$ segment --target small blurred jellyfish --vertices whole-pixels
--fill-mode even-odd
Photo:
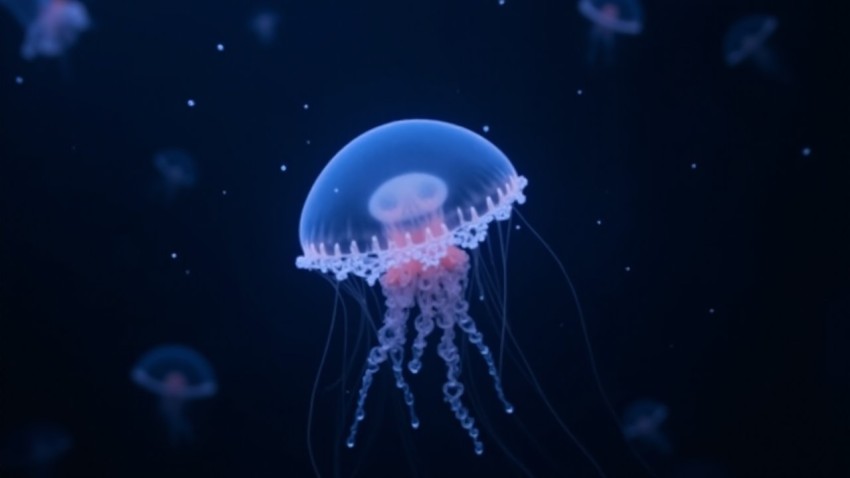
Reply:
[[[778,20],[775,16],[764,14],[747,15],[734,22],[728,30],[724,39],[724,59],[727,66],[734,67],[749,62],[762,72],[768,76],[781,81],[788,81],[788,76],[777,55],[766,43],[778,27]]]
[[[280,17],[278,13],[270,10],[262,10],[252,15],[249,21],[249,26],[261,44],[270,45],[276,40],[278,27],[280,22]]]
[[[192,439],[191,427],[184,415],[183,408],[187,401],[210,397],[216,394],[218,386],[212,368],[205,358],[193,349],[178,345],[159,346],[143,355],[132,369],[131,378],[140,387],[160,397],[160,409],[169,429],[170,441],[173,447]]]
[[[21,56],[27,60],[32,60],[39,56],[50,57],[59,57],[76,42],[80,33],[88,29],[91,24],[86,6],[76,0],[0,0],[0,4],[6,7],[25,31],[25,37],[20,49]]]
[[[73,447],[73,441],[69,433],[62,427],[49,423],[34,423],[11,433],[6,439],[0,451],[0,470],[5,471],[15,470],[34,477],[47,477],[52,476],[54,465]]]
[[[153,157],[153,162],[154,166],[160,175],[160,181],[155,184],[155,190],[156,196],[166,202],[170,202],[182,190],[194,187],[197,182],[198,178],[197,168],[193,159],[188,153],[183,150],[177,149],[167,149],[157,152]]]
[[[614,36],[618,34],[631,35],[637,35],[641,33],[643,28],[644,15],[642,7],[638,0],[579,0],[578,9],[580,13],[593,23],[590,32],[588,59],[590,63],[595,63],[599,54],[604,55],[604,62],[610,65],[613,61]]]
[[[672,450],[671,445],[666,435],[661,429],[668,416],[668,407],[662,403],[649,399],[642,399],[632,402],[626,409],[623,416],[623,432],[626,439],[630,441],[638,442],[646,448],[653,450],[663,455],[669,455]]]

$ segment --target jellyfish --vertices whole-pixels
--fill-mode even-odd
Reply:
[[[191,155],[184,150],[172,148],[159,151],[153,157],[153,165],[160,175],[160,180],[155,186],[155,195],[165,202],[171,202],[180,191],[194,187],[198,179],[197,167]]]
[[[89,28],[91,23],[85,5],[75,0],[0,0],[0,4],[6,7],[25,31],[25,37],[20,50],[21,56],[27,60],[32,60],[39,56],[50,57],[58,57],[75,44],[80,34]]]
[[[0,451],[0,470],[20,470],[32,476],[41,477],[51,476],[57,461],[69,452],[73,445],[73,440],[69,432],[59,425],[47,422],[35,422],[11,433],[6,439]]]
[[[187,401],[212,397],[217,393],[217,382],[212,368],[205,358],[193,349],[178,345],[168,345],[155,348],[143,355],[132,369],[131,378],[140,387],[160,397],[160,410],[169,429],[170,442],[173,447],[192,440],[192,429],[184,414],[183,408]]]
[[[755,14],[743,17],[733,23],[726,33],[724,40],[724,59],[728,67],[734,67],[750,61],[759,70],[770,77],[783,81],[787,80],[787,73],[776,52],[767,45],[768,40],[774,33],[778,27],[778,20],[775,16],[764,14]]]
[[[280,21],[280,15],[274,11],[264,9],[251,16],[249,20],[249,26],[260,43],[264,45],[269,45],[273,43],[277,36],[277,31]]]
[[[614,37],[618,34],[629,35],[637,35],[641,33],[643,28],[644,15],[642,7],[638,0],[578,0],[578,11],[593,24],[590,31],[588,57],[589,63],[595,63],[599,54],[604,55],[604,61],[608,64],[613,62]]]
[[[419,427],[412,390],[405,378],[404,368],[411,374],[419,373],[429,337],[436,331],[440,333],[436,349],[446,368],[446,379],[442,387],[443,398],[472,443],[476,455],[485,451],[475,420],[463,400],[464,392],[457,335],[467,338],[484,359],[497,396],[506,414],[514,410],[504,393],[494,357],[470,313],[466,296],[471,257],[465,250],[474,249],[485,239],[489,222],[509,219],[513,207],[526,201],[522,191],[527,183],[501,151],[477,134],[456,125],[433,120],[415,119],[388,123],[361,134],[337,153],[317,178],[305,200],[300,223],[300,240],[304,253],[295,260],[298,268],[329,273],[340,283],[353,276],[363,278],[370,286],[380,282],[385,304],[383,323],[377,331],[377,344],[369,351],[346,444],[354,448],[359,427],[365,419],[365,405],[373,377],[387,361],[410,414],[410,425],[415,429]],[[413,325],[415,334],[405,366],[408,325]]]
[[[661,428],[668,416],[668,410],[667,406],[657,401],[649,399],[642,399],[633,402],[626,409],[623,416],[623,432],[626,439],[630,441],[636,441],[662,455],[668,455],[671,451],[671,443]]]

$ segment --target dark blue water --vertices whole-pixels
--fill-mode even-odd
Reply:
[[[833,9],[802,2],[646,2],[643,33],[613,38],[610,61],[587,62],[591,27],[572,2],[466,1],[112,2],[86,2],[92,25],[61,57],[25,61],[19,52],[24,33],[13,16],[0,8],[0,434],[8,436],[5,455],[20,453],[32,424],[51,423],[72,438],[49,464],[2,467],[3,476],[133,477],[198,476],[247,477],[313,476],[306,436],[311,391],[331,320],[335,290],[317,273],[296,269],[299,215],[312,182],[335,152],[362,132],[391,120],[420,117],[452,122],[484,135],[504,152],[529,182],[521,212],[560,256],[577,287],[602,384],[618,416],[637,399],[655,399],[669,410],[662,427],[669,453],[640,441],[631,443],[656,476],[845,476],[848,472],[850,293],[848,162],[847,38]],[[554,421],[516,363],[507,355],[502,379],[517,412],[505,419],[482,361],[471,353],[463,376],[476,386],[479,417],[488,416],[494,433],[481,432],[487,451],[479,458],[439,393],[445,373],[431,339],[422,374],[411,379],[423,427],[410,432],[405,407],[387,369],[377,375],[356,449],[343,446],[365,350],[352,347],[364,323],[349,302],[348,318],[339,318],[314,405],[313,448],[322,476],[599,476],[588,458]],[[628,447],[596,387],[574,301],[550,256],[525,226],[510,236],[508,309],[512,331],[553,407],[607,476],[649,476]],[[163,343],[182,343],[202,352],[216,371],[218,394],[185,406],[195,439],[172,449],[156,397],[132,383],[129,371],[141,354]],[[729,69],[723,61],[723,33],[737,18],[750,13],[772,13],[780,22],[769,43],[783,73],[749,64]],[[169,148],[186,152],[192,182],[167,181],[154,157]],[[275,38],[258,37],[249,22],[260,11],[279,15]],[[346,394],[340,390],[344,335],[349,340]],[[497,329],[486,325],[488,344],[499,350]],[[472,314],[491,325],[479,303]],[[56,445],[56,431],[40,435]]]

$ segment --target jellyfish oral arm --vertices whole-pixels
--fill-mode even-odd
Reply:
[[[470,268],[467,254],[456,247],[450,247],[438,266],[427,267],[414,260],[389,270],[381,279],[387,307],[384,323],[378,333],[379,344],[371,349],[359,392],[355,417],[346,443],[348,447],[354,447],[360,422],[365,418],[365,402],[374,376],[382,363],[390,359],[397,386],[403,393],[410,411],[412,428],[418,428],[419,422],[414,409],[414,397],[402,374],[407,317],[414,306],[418,306],[420,313],[414,322],[417,333],[412,346],[412,357],[407,366],[411,373],[418,373],[422,365],[420,359],[427,345],[426,339],[436,326],[443,332],[436,350],[447,366],[447,379],[443,386],[444,401],[448,403],[455,416],[472,440],[475,453],[481,455],[484,447],[479,438],[480,433],[468,409],[461,400],[465,386],[460,382],[461,367],[459,351],[455,342],[456,326],[463,331],[485,360],[498,397],[507,413],[512,413],[514,409],[505,397],[500,377],[491,352],[484,343],[483,336],[468,313],[469,305],[464,298]]]

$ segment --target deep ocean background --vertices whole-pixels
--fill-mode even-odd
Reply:
[[[530,181],[522,213],[561,256],[579,291],[603,384],[618,412],[635,399],[651,397],[670,407],[666,428],[674,453],[645,457],[658,476],[850,476],[850,216],[848,39],[833,4],[796,1],[645,1],[645,33],[634,38],[617,37],[614,65],[590,65],[586,60],[589,25],[571,2],[498,0],[218,2],[114,2],[86,1],[94,26],[63,59],[26,62],[17,54],[23,32],[5,11],[0,11],[0,436],[39,420],[57,424],[73,436],[73,446],[51,471],[57,477],[312,477],[306,446],[307,410],[331,316],[335,291],[317,274],[296,269],[299,212],[312,182],[335,152],[360,133],[391,120],[422,116],[483,131]],[[387,370],[372,390],[360,442],[352,452],[333,440],[338,424],[341,351],[333,349],[315,401],[314,446],[323,476],[331,476],[336,455],[341,476],[524,476],[484,432],[486,453],[479,458],[441,399],[439,385],[444,373],[431,343],[425,370],[412,380],[423,428],[413,433]],[[626,447],[593,382],[573,302],[546,251],[524,228],[511,236],[509,316],[518,341],[558,412],[609,476],[646,476]],[[207,356],[218,374],[220,394],[188,406],[197,440],[181,450],[169,448],[154,397],[132,384],[128,372],[139,355],[161,343],[185,343]],[[516,420],[501,417],[482,362],[470,363],[485,408],[507,444],[537,476],[597,476],[568,436],[559,431],[515,367],[504,370],[505,389],[517,407]],[[734,19],[754,11],[775,14],[781,25],[771,42],[793,76],[786,84],[745,66],[729,70],[722,61],[722,35]],[[168,201],[155,200],[154,152],[171,147],[186,149],[197,160],[199,183]],[[260,7],[277,12],[282,22],[272,45],[260,45],[247,23]],[[537,443],[515,433],[517,419]],[[365,354],[350,357],[358,371]]]

